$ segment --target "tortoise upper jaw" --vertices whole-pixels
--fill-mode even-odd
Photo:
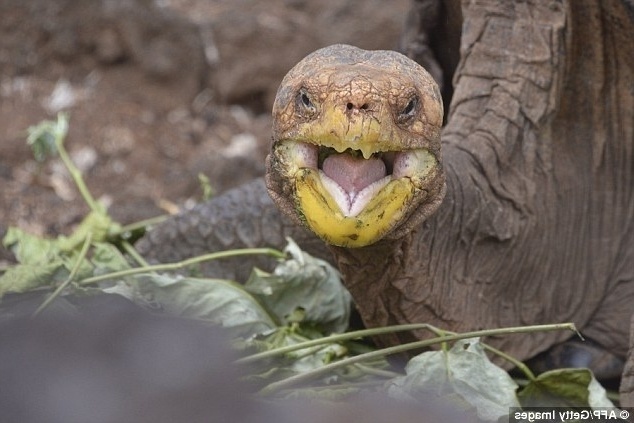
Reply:
[[[393,133],[386,130],[386,125],[381,124],[391,119],[383,107],[378,107],[371,110],[360,110],[354,107],[350,108],[343,101],[343,104],[326,104],[322,105],[319,116],[313,121],[301,124],[296,128],[293,138],[325,147],[329,147],[340,153],[349,149],[359,151],[365,159],[369,159],[374,153],[400,149],[398,145],[393,142]]]

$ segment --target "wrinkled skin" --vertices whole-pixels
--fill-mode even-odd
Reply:
[[[460,10],[454,2],[425,2],[441,24],[422,18],[419,37],[407,36],[420,47],[411,51],[443,84],[443,98],[451,99],[442,136],[442,157],[447,193],[439,209],[422,223],[408,227],[407,235],[355,249],[332,247],[335,260],[367,326],[412,322],[427,322],[456,332],[495,327],[573,321],[581,332],[617,360],[626,358],[634,300],[634,40],[633,10],[629,1],[613,0],[535,1],[492,3],[464,1]],[[570,333],[554,332],[489,339],[494,345],[521,359],[528,359],[572,337]],[[463,20],[459,60],[442,48],[455,39],[456,20]],[[634,383],[631,354],[622,385],[624,403],[630,402]],[[383,343],[400,343],[425,334],[385,337]],[[214,204],[200,207],[209,215],[223,208],[221,197]],[[145,245],[164,242],[159,229]],[[260,181],[243,189],[245,193],[263,189]],[[258,199],[269,215],[270,203]],[[186,217],[180,217],[181,228],[186,228]],[[446,85],[453,73],[453,88]]]

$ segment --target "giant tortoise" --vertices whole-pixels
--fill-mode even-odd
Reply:
[[[174,259],[212,249],[265,244],[280,246],[289,233],[313,252],[323,251],[325,240],[367,326],[425,321],[453,331],[570,321],[574,322],[589,341],[584,344],[571,339],[571,333],[555,332],[508,336],[488,341],[519,359],[528,359],[546,351],[565,351],[559,365],[587,365],[604,378],[621,371],[626,358],[634,298],[634,5],[629,0],[525,0],[509,1],[450,0],[415,2],[401,49],[429,69],[441,87],[419,65],[397,52],[365,51],[339,44],[314,52],[293,68],[281,83],[273,110],[273,145],[267,160],[266,184],[257,180],[169,221],[148,234],[139,248],[158,260]],[[632,403],[632,357],[622,385],[623,401]],[[424,336],[421,332],[384,337],[381,342],[393,344]],[[444,114],[441,96],[448,105]]]

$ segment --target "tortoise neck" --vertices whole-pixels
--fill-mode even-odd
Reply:
[[[432,271],[429,261],[421,260],[428,248],[425,242],[421,242],[420,228],[417,228],[404,237],[394,240],[383,240],[373,245],[360,248],[331,247],[337,264],[342,274],[345,285],[355,300],[357,308],[366,326],[373,327],[419,322],[421,316],[425,315],[432,319],[428,322],[434,324],[443,324],[432,317],[441,315],[438,310],[433,310],[431,304],[438,303],[430,299],[431,285],[427,280]],[[383,337],[380,342],[387,344],[401,343],[414,340],[411,333]]]

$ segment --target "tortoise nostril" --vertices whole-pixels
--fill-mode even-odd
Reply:
[[[368,110],[369,108],[369,107],[368,103],[364,103],[359,106],[356,105],[352,102],[348,102],[346,105],[347,110],[357,109],[360,110]]]

